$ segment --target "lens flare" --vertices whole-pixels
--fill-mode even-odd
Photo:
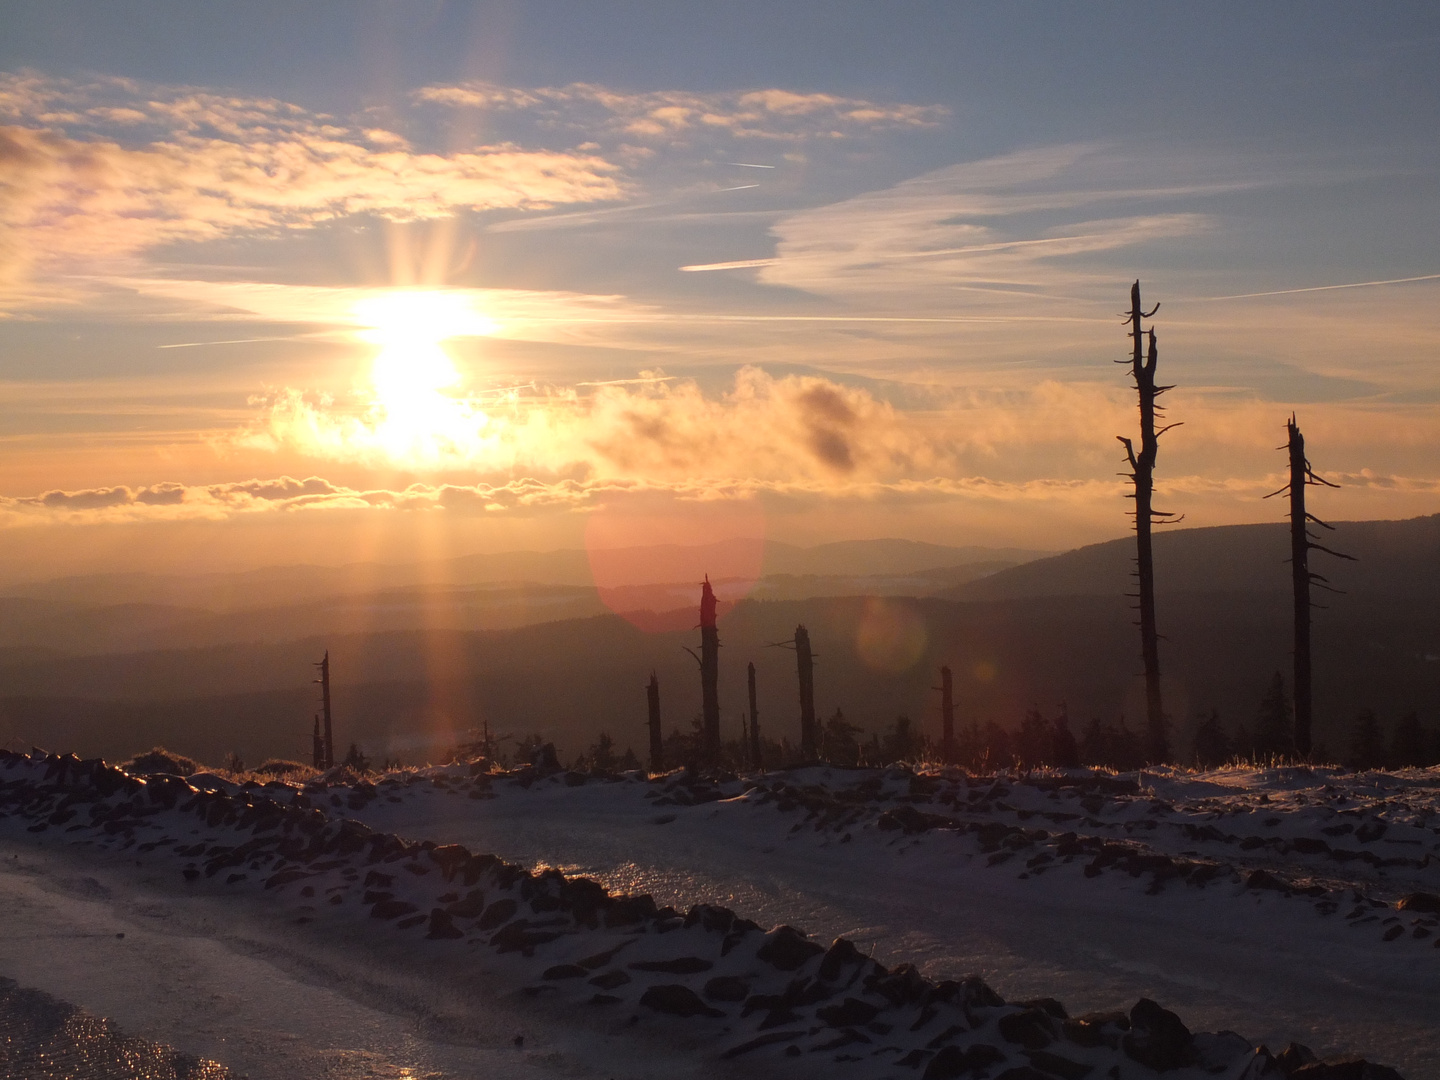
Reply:
[[[856,630],[856,654],[863,663],[874,671],[891,674],[899,674],[913,667],[923,656],[929,640],[924,617],[913,606],[900,601],[869,597]]]

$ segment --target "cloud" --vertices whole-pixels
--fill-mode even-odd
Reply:
[[[771,226],[777,244],[773,258],[754,261],[760,281],[829,296],[867,299],[872,305],[899,302],[911,309],[943,306],[952,311],[1030,305],[1036,302],[1091,303],[1101,287],[1114,292],[1116,274],[1103,260],[1112,253],[1200,235],[1214,226],[1211,217],[1191,209],[1168,209],[1162,205],[1251,186],[1255,183],[1201,176],[1187,185],[1150,164],[1136,170],[1124,187],[1114,182],[1134,160],[1105,146],[1059,146],[946,167],[885,189],[789,215]],[[1094,211],[1118,205],[1149,205],[1144,213],[1095,217]],[[701,265],[686,269],[723,269],[727,264]]]
[[[812,139],[842,139],[884,130],[934,127],[949,115],[949,110],[939,105],[886,104],[822,93],[802,93],[776,88],[705,94],[680,91],[623,92],[592,84],[576,83],[561,87],[518,89],[480,82],[422,88],[413,94],[417,102],[490,112],[534,114],[569,129],[622,136],[640,141],[671,142],[715,133],[733,138],[784,141]]]
[[[482,145],[447,153],[415,151],[402,135],[372,127],[356,127],[281,101],[241,99],[172,89],[146,96],[125,79],[82,85],[30,76],[0,77],[0,140],[0,281],[16,282],[39,265],[95,264],[169,243],[204,241],[239,233],[307,228],[348,215],[369,214],[400,222],[445,217],[459,210],[532,209],[619,199],[627,189],[617,166],[592,152]],[[93,102],[101,94],[132,96],[126,108]]]
[[[486,475],[568,475],[593,480],[673,483],[691,477],[712,483],[792,481],[837,486],[948,470],[954,464],[953,439],[938,426],[904,414],[867,391],[815,376],[774,377],[757,368],[743,368],[727,393],[708,398],[694,381],[649,379],[571,388],[512,389],[498,395],[453,396],[439,390],[420,407],[420,423],[413,422],[411,412],[397,413],[382,396],[361,394],[346,402],[285,389],[267,399],[264,420],[238,439],[240,445],[368,466],[471,470]]]
[[[403,488],[360,488],[316,477],[282,477],[205,485],[164,484],[137,488],[121,487],[49,492],[33,497],[0,497],[0,529],[69,524],[111,524],[152,521],[220,521],[264,515],[336,512],[442,513],[446,515],[508,517],[583,512],[632,500],[641,506],[663,502],[706,503],[761,500],[772,512],[804,513],[806,507],[834,509],[849,504],[902,508],[943,507],[955,521],[1007,507],[1037,521],[1054,514],[1062,520],[1121,518],[1125,485],[1118,480],[1045,478],[1011,481],[975,476],[855,482],[842,488],[810,480],[757,480],[519,479],[500,484],[412,484]],[[1189,509],[1220,510],[1222,521],[1278,519],[1263,496],[1284,479],[1278,474],[1230,479],[1189,475],[1168,479],[1166,491]],[[1371,474],[1336,474],[1352,493],[1345,505],[1351,517],[1368,513],[1419,514],[1431,512],[1435,496],[1440,494],[1440,478]]]

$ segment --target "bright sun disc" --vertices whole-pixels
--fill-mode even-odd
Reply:
[[[371,380],[375,404],[382,415],[375,433],[391,458],[417,465],[434,464],[455,448],[471,443],[489,419],[469,403],[446,392],[459,385],[462,376],[440,342],[456,337],[489,335],[497,328],[493,320],[473,308],[464,293],[395,290],[358,303],[353,312],[364,328],[361,339],[381,347],[372,363]]]

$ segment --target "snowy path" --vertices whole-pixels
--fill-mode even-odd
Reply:
[[[189,894],[167,878],[148,875],[124,860],[48,850],[31,844],[0,841],[0,973],[115,1022],[124,1032],[220,1062],[251,1080],[473,1080],[539,1080],[557,1077],[637,1077],[654,1075],[626,1060],[628,1050],[528,1011],[521,1013],[482,998],[456,998],[453,984],[416,969],[413,956],[390,954],[368,942],[364,952],[321,940],[222,897]],[[668,1076],[690,1075],[682,1063],[671,1061]]]
[[[1074,1013],[1127,1007],[1142,995],[1163,1002],[1196,1028],[1236,1030],[1275,1049],[1294,1039],[1322,1052],[1355,1052],[1396,1065],[1410,1080],[1440,1080],[1440,950],[1386,943],[1303,900],[1215,885],[1202,890],[1174,884],[1159,896],[1144,895],[1148,880],[1112,873],[1086,879],[1078,866],[1022,879],[1018,862],[993,867],[955,832],[931,831],[908,836],[861,826],[842,844],[835,832],[796,827],[800,816],[748,799],[656,808],[643,785],[589,783],[575,788],[553,780],[526,788],[497,782],[493,799],[474,801],[430,784],[413,784],[356,815],[379,829],[459,843],[528,865],[543,864],[595,877],[612,888],[652,893],[660,903],[718,902],[764,925],[786,922],[805,927],[817,937],[848,936],[885,963],[911,962],[933,979],[978,974],[1009,999],[1056,996]],[[1198,783],[1197,798],[1211,801],[1231,793]],[[818,783],[844,784],[848,774],[816,771]],[[1232,821],[1246,794],[1237,790],[1225,808]],[[1282,868],[1272,849],[1259,849],[1263,866]],[[1276,820],[1267,794],[1260,822]],[[1388,868],[1410,887],[1416,875]],[[1439,866],[1427,871],[1430,883],[1440,880]],[[1298,816],[1311,814],[1303,795]]]

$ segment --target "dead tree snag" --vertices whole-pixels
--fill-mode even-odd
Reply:
[[[1182,517],[1153,508],[1154,472],[1159,436],[1179,424],[1169,424],[1156,429],[1156,420],[1164,411],[1156,400],[1173,386],[1156,384],[1155,377],[1158,355],[1155,331],[1143,329],[1142,321],[1155,315],[1159,304],[1146,313],[1142,308],[1139,280],[1131,286],[1131,310],[1125,317],[1133,340],[1132,371],[1139,400],[1140,422],[1140,448],[1138,454],[1130,438],[1116,436],[1125,448],[1134,490],[1130,496],[1135,502],[1134,518],[1137,537],[1137,597],[1146,685],[1148,757],[1151,762],[1164,762],[1169,757],[1166,722],[1161,689],[1154,588],[1152,525],[1178,522]]]

